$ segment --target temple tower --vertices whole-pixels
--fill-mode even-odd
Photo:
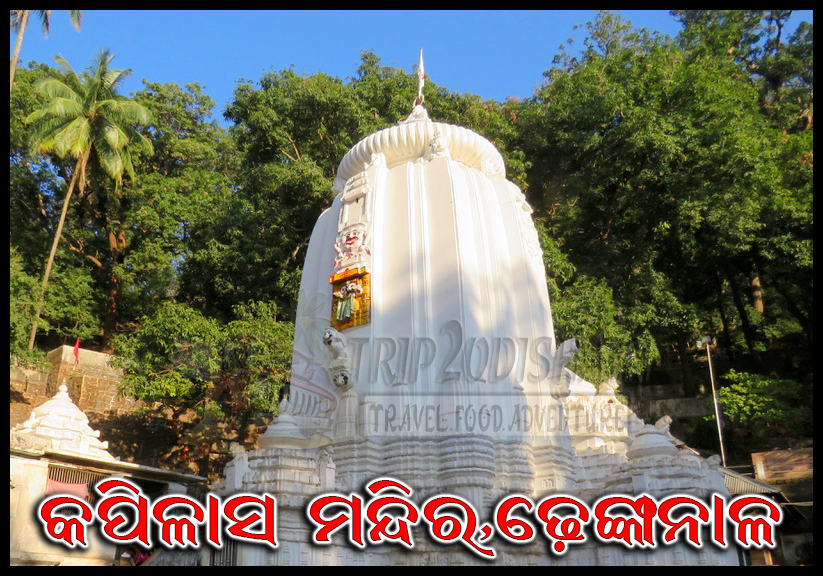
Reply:
[[[304,268],[296,332],[290,411],[310,444],[335,444],[338,483],[351,490],[377,472],[406,478],[425,491],[450,490],[488,503],[503,491],[532,491],[535,469],[552,481],[544,483],[549,490],[571,489],[572,444],[555,436],[566,435],[561,405],[563,364],[572,358],[557,353],[541,252],[529,205],[521,191],[505,178],[503,159],[490,142],[466,128],[431,121],[424,107],[418,103],[407,120],[363,139],[342,159],[333,189],[339,194],[314,228]],[[548,462],[563,462],[556,470]]]
[[[469,499],[484,518],[502,496],[518,492],[536,499],[556,492],[592,498],[618,489],[630,494],[637,486],[663,494],[670,488],[688,492],[692,483],[701,495],[718,486],[716,466],[678,448],[668,433],[646,426],[615,396],[616,383],[606,382],[598,389],[565,368],[577,350],[574,340],[556,343],[541,249],[528,202],[517,186],[506,180],[503,158],[489,141],[467,128],[432,121],[422,103],[422,86],[410,117],[359,141],[341,161],[333,187],[336,197],[313,229],[301,280],[289,398],[281,404],[280,415],[258,441],[260,449],[238,455],[228,468],[222,491],[270,492],[278,497],[278,518],[285,537],[280,551],[249,551],[244,558],[248,563],[407,564],[483,562],[462,550],[437,548],[422,540],[412,555],[393,546],[360,552],[344,544],[320,549],[311,545],[304,508],[314,494],[363,492],[364,483],[385,475],[412,486],[416,501],[447,492]],[[559,559],[546,554],[542,544],[503,553],[506,564],[629,564],[635,552],[593,543]],[[648,564],[690,562],[695,555],[687,551],[643,554]],[[708,552],[706,563],[735,563],[734,554]]]

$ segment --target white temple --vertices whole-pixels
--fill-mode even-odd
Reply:
[[[228,467],[220,492],[266,492],[277,496],[279,548],[241,547],[237,564],[402,565],[487,563],[460,546],[441,546],[421,535],[412,550],[390,544],[358,550],[337,533],[334,546],[314,546],[305,514],[306,503],[321,493],[362,493],[365,482],[388,475],[413,487],[415,502],[448,492],[469,499],[484,519],[502,497],[516,492],[536,500],[554,492],[592,501],[605,494],[647,494],[656,497],[685,492],[701,498],[726,491],[715,460],[704,460],[677,444],[665,425],[647,426],[615,396],[616,381],[594,387],[565,368],[576,350],[574,342],[556,343],[541,251],[528,203],[518,187],[506,180],[503,158],[491,143],[471,130],[430,120],[420,97],[408,119],[361,140],[341,161],[333,189],[338,195],[314,227],[302,276],[289,399],[281,404],[281,414],[259,440],[259,449],[238,454]],[[523,565],[737,564],[735,551],[678,545],[639,551],[590,539],[559,557],[550,553],[547,541],[538,539],[528,546],[514,546],[496,538],[497,563]]]
[[[67,385],[59,384],[55,396],[32,409],[28,420],[10,429],[10,565],[110,565],[119,560],[121,549],[94,530],[88,531],[88,546],[71,548],[56,544],[44,537],[44,528],[36,513],[44,497],[51,495],[70,495],[94,504],[97,497],[93,487],[101,480],[113,477],[140,481],[144,490],[153,492],[152,496],[168,493],[186,493],[189,487],[204,485],[206,478],[118,460],[108,450],[108,442],[100,440],[100,432],[90,427],[88,418],[70,398]]]

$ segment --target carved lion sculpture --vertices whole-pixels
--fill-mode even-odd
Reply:
[[[343,335],[333,328],[329,327],[324,331],[323,338],[323,343],[330,351],[333,360],[344,360],[348,358],[345,339]]]

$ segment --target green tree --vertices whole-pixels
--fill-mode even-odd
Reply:
[[[179,265],[187,256],[187,233],[214,219],[222,206],[223,198],[231,194],[230,175],[235,168],[233,150],[228,134],[210,118],[214,103],[195,85],[183,88],[173,85],[150,84],[133,97],[148,110],[152,118],[151,124],[140,129],[153,142],[153,154],[140,156],[134,168],[140,179],[125,179],[119,188],[101,171],[89,176],[87,195],[73,196],[51,273],[43,307],[42,321],[52,336],[81,337],[86,347],[99,344],[111,273],[118,274],[122,288],[116,325],[118,330],[136,330],[140,318],[150,314],[162,302],[174,297],[178,288]],[[20,69],[17,86],[11,98],[10,153],[10,223],[12,244],[21,257],[27,274],[42,273],[42,260],[54,238],[64,196],[72,165],[53,155],[31,154],[24,119],[46,102],[33,88],[42,77],[60,74],[40,64],[32,70]],[[120,239],[122,261],[111,266],[107,226],[109,221]]]
[[[89,167],[98,167],[115,182],[117,194],[125,173],[134,178],[132,152],[151,152],[151,142],[136,130],[135,126],[149,122],[148,111],[135,102],[117,95],[117,87],[131,71],[110,69],[114,56],[103,50],[90,68],[78,75],[63,58],[56,59],[63,72],[62,77],[44,78],[36,88],[48,99],[47,104],[26,118],[31,127],[32,145],[38,151],[51,153],[60,158],[71,158],[75,161],[52,246],[43,275],[42,292],[46,289],[71,198],[76,186],[82,198],[85,194]],[[110,318],[116,316],[119,293],[119,280],[113,275],[109,289],[104,336],[104,340],[110,339],[112,326]],[[107,231],[110,248],[113,254],[119,252],[120,240],[110,226]],[[37,305],[28,348],[33,348],[41,305]]]
[[[751,342],[755,326],[769,341],[794,332],[803,333],[809,352],[813,342],[811,315],[813,296],[812,262],[813,222],[813,23],[801,22],[790,36],[786,31],[792,10],[699,10],[695,11],[674,11],[674,15],[685,25],[679,40],[694,59],[724,60],[736,64],[741,78],[747,78],[751,86],[760,93],[760,109],[767,122],[783,134],[771,138],[772,158],[776,158],[775,177],[780,181],[764,201],[760,219],[764,227],[750,250],[749,260],[751,268],[734,281],[731,291],[738,293],[733,300],[738,312],[745,307],[743,295],[749,283],[753,298],[753,318],[746,320]]]
[[[10,99],[10,242],[21,271],[25,275],[42,279],[43,255],[48,253],[60,215],[62,200],[64,196],[67,165],[55,158],[55,164],[47,158],[30,151],[28,133],[24,120],[29,114],[43,105],[43,99],[36,94],[34,87],[40,79],[56,72],[43,65],[38,65],[32,69],[22,69],[18,71],[16,88]],[[56,254],[47,289],[44,295],[42,321],[50,333],[67,339],[80,337],[86,340],[99,332],[101,311],[91,271],[68,250],[67,243],[63,241]],[[35,306],[40,289],[33,286],[30,293],[19,297],[30,303],[18,310],[28,310],[26,338],[22,341],[13,338],[12,343],[21,347],[12,354],[19,357],[31,355],[25,354]],[[67,225],[63,232],[63,237],[75,235],[77,230],[72,218],[67,218]]]
[[[796,438],[801,437],[811,437],[813,433],[813,388],[791,379],[781,378],[774,373],[768,376],[731,370],[723,378],[726,384],[718,390],[718,398],[721,404],[724,417],[730,421],[738,438],[748,443],[766,442],[784,444],[780,437]]]
[[[272,303],[257,302],[237,306],[233,312],[237,319],[227,323],[205,316],[188,305],[166,302],[157,308],[153,316],[142,319],[141,330],[131,334],[117,336],[118,361],[125,371],[123,382],[124,389],[134,396],[151,401],[160,401],[173,408],[176,415],[193,408],[217,410],[223,417],[233,417],[246,412],[276,412],[279,388],[289,381],[293,331],[292,324],[277,320],[277,307]]]
[[[12,245],[10,249],[10,351],[12,356],[25,348],[29,333],[31,319],[35,302],[32,298],[32,294],[36,293],[37,279],[25,272],[22,259]]]
[[[153,143],[153,154],[143,156],[135,167],[141,177],[124,191],[124,200],[106,204],[107,218],[118,222],[118,229],[121,234],[121,258],[116,270],[123,287],[117,323],[118,329],[135,329],[141,317],[150,316],[158,305],[172,298],[180,298],[180,271],[191,258],[192,237],[219,218],[233,194],[233,184],[237,170],[236,152],[228,134],[212,117],[213,102],[197,84],[183,86],[145,82],[145,88],[134,95],[134,99],[150,112],[153,121],[141,130]],[[104,226],[103,212],[93,215]],[[203,308],[194,298],[190,303]]]
[[[16,70],[23,38],[28,21],[31,14],[31,10],[10,10],[10,26],[11,30],[16,32],[16,40],[10,64],[10,94],[13,89]],[[51,10],[37,10],[36,12],[40,19],[45,37],[47,36],[50,30]],[[77,30],[79,30],[82,22],[82,10],[69,10],[70,16],[70,20]]]
[[[808,175],[801,166],[805,146],[788,147],[787,136],[763,113],[759,89],[732,56],[703,58],[669,38],[633,28],[615,15],[602,12],[590,26],[582,56],[560,55],[534,99],[526,102],[518,117],[520,135],[530,166],[528,194],[537,212],[576,269],[576,276],[560,284],[555,306],[558,327],[574,318],[563,315],[587,308],[580,299],[604,300],[608,291],[616,304],[614,317],[647,363],[658,355],[651,348],[677,348],[685,361],[690,343],[699,331],[725,331],[728,345],[739,347],[737,335],[742,337],[744,351],[756,354],[765,344],[766,332],[786,327],[788,306],[772,295],[772,309],[758,314],[752,284],[773,294],[767,282],[792,262],[793,275],[777,279],[806,320],[811,309],[801,271],[810,272],[811,217]],[[572,295],[580,302],[571,308],[562,299]],[[638,365],[625,365],[626,373],[637,373]],[[588,278],[579,291],[568,289]],[[786,153],[792,162],[780,159]]]
[[[789,37],[787,29],[793,10],[677,10],[672,13],[685,26],[679,40],[695,57],[730,58],[739,63],[760,91],[763,111],[776,125],[788,131],[810,130],[813,125],[813,23],[801,22]]]
[[[179,298],[191,302],[209,314],[227,321],[232,318],[235,305],[250,301],[274,301],[284,310],[293,312],[300,281],[300,270],[314,223],[333,197],[330,191],[331,181],[313,161],[306,159],[295,163],[274,161],[258,166],[250,165],[242,179],[242,189],[235,194],[224,198],[219,210],[187,230],[187,256],[181,266]]]

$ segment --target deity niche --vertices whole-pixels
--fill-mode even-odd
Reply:
[[[370,276],[366,268],[360,268],[348,269],[333,275],[330,279],[332,286],[332,298],[331,325],[336,331],[366,324],[370,321]]]
[[[359,304],[357,301],[357,297],[362,295],[363,289],[357,280],[346,281],[336,292],[332,293],[336,300],[335,319],[339,322],[347,322],[359,309]]]
[[[366,256],[370,255],[370,251],[366,244],[366,229],[364,225],[360,224],[356,224],[345,229],[338,234],[337,240],[334,246],[337,254],[334,264],[335,271],[356,265],[363,265],[366,261]]]

